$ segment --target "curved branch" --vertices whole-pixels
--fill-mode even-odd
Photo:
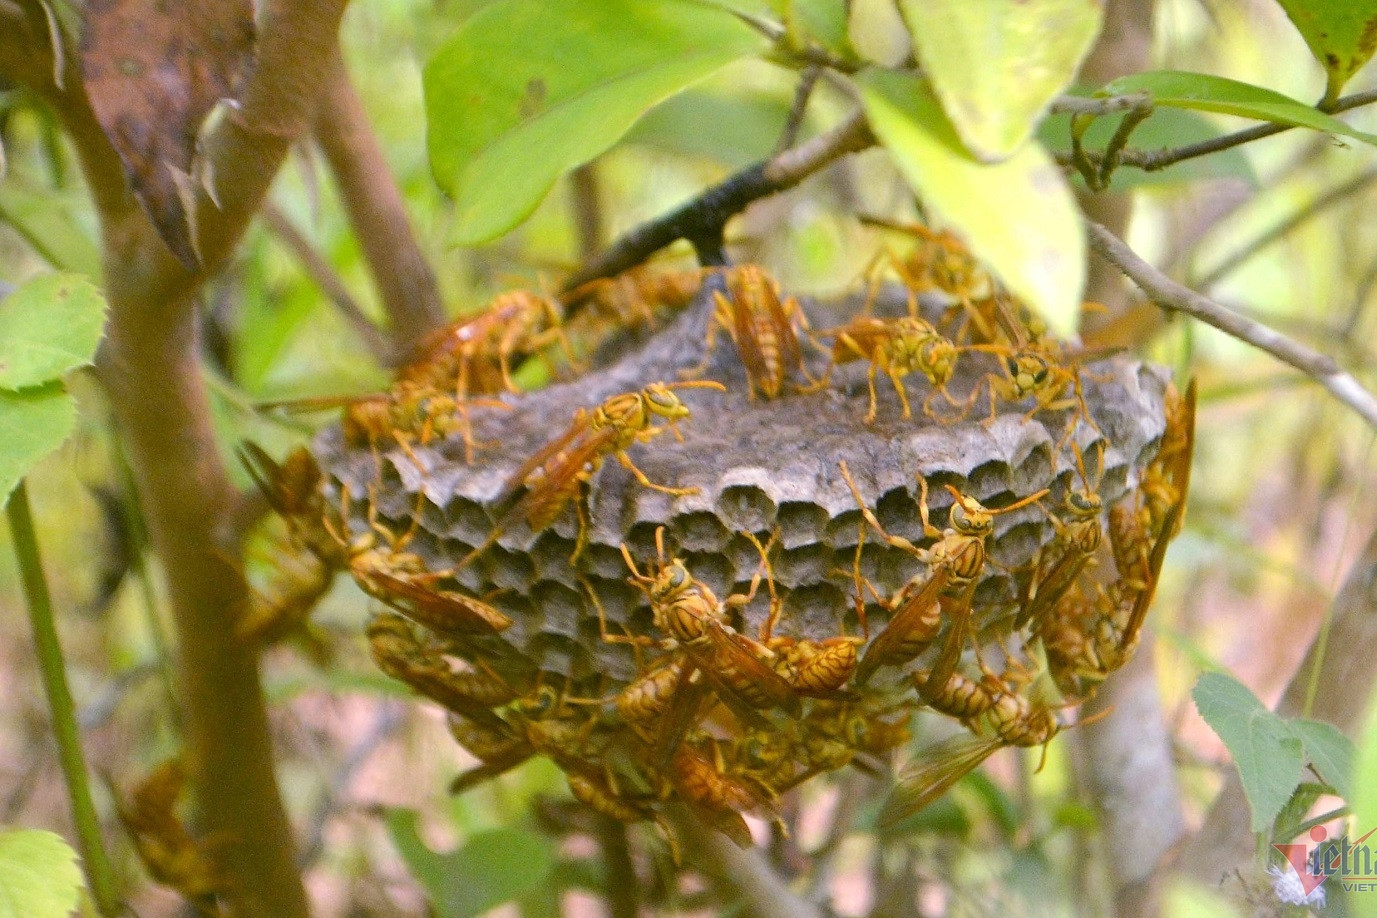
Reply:
[[[390,323],[394,362],[404,362],[417,342],[446,320],[436,278],[417,241],[405,209],[405,205],[362,104],[353,87],[341,57],[335,53],[326,69],[324,93],[313,131],[337,183],[351,225],[359,241]]]
[[[1328,356],[1313,350],[1265,325],[1241,315],[1177,283],[1136,255],[1124,242],[1097,223],[1087,221],[1090,244],[1095,251],[1119,268],[1162,308],[1182,312],[1262,350],[1313,378],[1339,400],[1354,410],[1370,424],[1377,428],[1377,399],[1350,374],[1343,370]]]
[[[1293,129],[1294,125],[1273,123],[1264,123],[1232,133],[1176,148],[1166,148],[1154,151],[1124,149],[1117,158],[1116,165],[1134,167],[1150,172],[1163,169],[1180,162],[1226,150]],[[1377,102],[1377,90],[1367,90],[1336,100],[1333,104],[1317,106],[1317,109],[1328,114],[1336,114]],[[1063,152],[1056,155],[1057,162],[1064,166],[1073,165],[1072,153]],[[1086,154],[1091,162],[1096,162],[1098,154]],[[1075,108],[1065,108],[1071,112]]]
[[[749,166],[702,193],[673,212],[634,228],[601,254],[588,262],[564,283],[563,291],[568,292],[596,279],[613,276],[640,264],[657,251],[681,239],[689,240],[701,254],[720,248],[723,225],[755,201],[784,191],[843,156],[872,146],[876,142],[863,115],[857,112],[835,128],[768,160]]]

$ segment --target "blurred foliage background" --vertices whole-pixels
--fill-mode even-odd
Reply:
[[[1316,385],[1234,339],[1176,318],[1153,336],[1148,356],[1199,379],[1201,406],[1190,516],[1172,549],[1149,627],[1189,825],[1199,825],[1229,769],[1224,748],[1194,710],[1189,691],[1202,671],[1224,669],[1274,703],[1322,624],[1341,579],[1377,522],[1372,431]],[[423,914],[429,897],[443,915],[601,913],[608,872],[594,832],[570,810],[567,789],[553,768],[537,760],[457,800],[443,790],[462,762],[435,709],[412,702],[368,660],[362,633],[369,603],[344,577],[315,614],[331,634],[339,659],[323,670],[285,646],[264,657],[281,782],[301,837],[310,893],[321,915]],[[1360,145],[1295,130],[1152,175],[1132,174],[1132,247],[1177,278],[1334,356],[1374,386],[1377,290],[1377,167]],[[801,793],[799,832],[766,853],[791,869],[809,855],[808,890],[838,915],[900,914],[915,899],[925,914],[1065,914],[1107,908],[1106,852],[1074,772],[1075,743],[1055,742],[1041,771],[1037,751],[1005,750],[897,837],[877,838],[869,826],[885,786],[857,774],[812,783]],[[91,762],[97,771],[125,783],[177,749],[177,727],[169,699],[165,600],[125,508],[127,484],[100,389],[79,379],[80,433],[33,474],[30,486]],[[575,204],[566,180],[519,230],[484,248],[447,247],[451,213],[425,158],[422,65],[480,1],[360,0],[347,11],[343,42],[346,60],[453,315],[473,310],[505,287],[546,285],[580,260]],[[249,437],[277,455],[310,436],[308,426],[254,410],[260,401],[379,390],[389,380],[281,233],[259,220],[202,302],[207,369],[224,447]],[[774,147],[794,90],[792,74],[755,61],[736,65],[657,109],[593,167],[608,238],[667,210]],[[890,239],[856,221],[856,213],[905,213],[911,194],[880,152],[866,152],[756,208],[732,226],[735,258],[767,265],[790,291],[828,296],[857,290],[868,260]],[[48,115],[21,91],[0,90],[0,127],[9,169],[0,186],[0,280],[14,285],[53,266],[92,269],[95,222],[70,151]],[[1281,8],[1270,1],[1158,0],[1152,27],[1152,66],[1216,73],[1313,100],[1325,78]],[[0,558],[0,823],[68,829],[66,811],[8,542]],[[369,316],[381,316],[360,252],[316,151],[300,146],[275,183],[270,199]],[[649,828],[633,828],[641,878],[659,878],[645,899],[666,910],[713,909],[703,886],[678,885]],[[142,916],[175,913],[175,897],[144,880],[126,843],[115,842],[132,904]],[[1253,908],[1181,879],[1167,891],[1165,910],[1182,916]],[[832,123],[848,102],[823,84],[805,127]],[[1200,114],[1179,130],[1230,131],[1248,122]],[[250,552],[252,576],[264,577],[270,560],[267,536]],[[1349,123],[1377,132],[1377,111],[1357,110]],[[1065,125],[1051,118],[1043,135],[1064,145]],[[1373,86],[1371,67],[1349,89]]]

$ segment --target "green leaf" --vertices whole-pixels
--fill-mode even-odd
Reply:
[[[1257,187],[1258,181],[1250,159],[1242,147],[1233,147],[1210,155],[1184,160],[1167,169],[1152,171],[1124,167],[1115,171],[1112,180],[1114,189],[1121,190],[1231,178],[1242,180],[1252,187]],[[1185,109],[1159,108],[1135,129],[1130,143],[1134,148],[1146,150],[1187,145],[1217,138],[1225,133],[1203,115]],[[1070,114],[1052,114],[1043,120],[1037,132],[1038,139],[1049,149],[1059,153],[1071,151]],[[1095,120],[1085,134],[1083,142],[1088,149],[1104,149],[1120,119],[1113,117],[1102,117]],[[1080,181],[1077,172],[1072,179]]]
[[[900,8],[908,25],[918,57],[944,109],[968,149],[983,161],[1004,161],[1029,140],[1054,97],[1069,85],[1098,34],[1103,16],[1103,0],[900,0]]]
[[[912,44],[893,0],[850,0],[847,28],[850,42],[861,57],[887,67],[900,67],[912,55]]]
[[[1377,145],[1377,135],[1362,132],[1312,107],[1269,89],[1213,75],[1175,71],[1154,71],[1126,76],[1107,84],[1100,92],[1101,96],[1149,92],[1155,105],[1208,111],[1281,124],[1304,127],[1349,137]]]
[[[1252,813],[1252,832],[1266,832],[1299,785],[1304,761],[1304,746],[1286,721],[1267,709],[1248,688],[1229,675],[1215,672],[1202,674],[1192,693],[1199,712],[1228,748],[1238,770]]]
[[[427,891],[440,918],[467,918],[484,913],[501,904],[522,897],[546,883],[554,866],[554,851],[549,840],[539,834],[513,829],[495,829],[473,834],[463,847],[446,854],[436,853],[424,844],[417,831],[419,816],[417,811],[399,808],[388,811],[386,819],[391,836],[409,870]]]
[[[36,190],[16,176],[10,176],[0,183],[0,221],[13,227],[43,259],[56,269],[78,272],[94,279],[101,277],[100,253],[93,239],[78,223],[63,197],[48,189]]]
[[[823,45],[836,52],[849,55],[851,51],[847,37],[848,12],[846,0],[793,0],[788,3],[786,12],[790,28],[801,32],[807,37],[815,39]]]
[[[690,89],[656,107],[631,129],[625,138],[625,142],[640,144],[669,152],[713,160],[731,168],[739,168],[767,157],[777,141],[788,118],[789,103],[779,97],[739,93],[730,96]]]
[[[967,153],[927,85],[912,75],[871,69],[859,77],[869,123],[919,197],[945,222],[960,232],[975,255],[988,264],[1012,291],[1041,313],[1055,332],[1066,337],[1075,332],[1086,268],[1086,241],[1072,193],[1060,170],[1041,147],[1031,143],[1001,164],[980,164]]]
[[[647,109],[738,59],[765,49],[765,39],[729,12],[690,0],[569,0],[556,4],[540,0],[501,0],[483,8],[466,22],[426,67],[424,78],[430,159],[438,182],[456,199],[456,238],[463,243],[484,242],[503,234],[529,216],[561,174],[609,149]]]
[[[75,851],[58,835],[44,830],[13,829],[0,831],[0,918],[67,918],[77,906],[83,882]]]
[[[0,507],[4,504],[15,487],[35,464],[63,443],[75,426],[76,416],[75,403],[58,382],[17,393],[0,390]]]
[[[1344,84],[1365,65],[1377,49],[1377,3],[1372,0],[1278,0],[1328,75],[1327,97],[1336,99]]]
[[[0,301],[0,389],[18,389],[38,385],[57,379],[71,370],[90,363],[102,335],[106,303],[101,291],[86,278],[76,274],[53,274],[36,277]]]
[[[1332,724],[1318,721],[1301,719],[1291,721],[1290,726],[1303,745],[1307,758],[1321,777],[1347,801],[1352,797],[1352,768],[1355,751],[1353,742],[1340,730]]]

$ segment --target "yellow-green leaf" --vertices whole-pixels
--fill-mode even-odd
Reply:
[[[764,38],[731,13],[709,4],[690,0],[498,0],[473,15],[431,61],[424,72],[429,152],[436,180],[456,198],[456,241],[473,244],[496,238],[527,218],[564,172],[599,155],[618,141],[645,111],[733,61],[766,49]]]
[[[74,428],[76,417],[75,403],[58,382],[16,393],[0,389],[0,507],[4,504],[19,481],[34,465],[64,442]]]
[[[1077,70],[1098,35],[1103,15],[1103,0],[900,0],[899,4],[909,28],[919,60],[945,110],[966,146],[982,161],[1005,160],[1029,140],[1053,99],[1072,82]]]
[[[48,831],[24,829],[0,830],[0,918],[66,918],[76,909],[83,882],[77,863],[77,855],[60,836]]]
[[[1211,672],[1202,675],[1191,694],[1201,715],[1227,747],[1238,770],[1251,811],[1251,827],[1254,832],[1269,832],[1275,819],[1299,785],[1304,763],[1304,746],[1288,723],[1268,709],[1248,688],[1226,673]]]
[[[1001,164],[984,164],[975,160],[962,144],[927,84],[912,75],[871,69],[860,77],[864,106],[871,125],[908,182],[927,206],[962,235],[974,254],[988,264],[1010,289],[1043,315],[1052,329],[1063,336],[1074,335],[1085,277],[1086,249],[1084,233],[1071,191],[1060,169],[1039,145],[1031,142]]]
[[[1377,3],[1372,0],[1278,0],[1328,75],[1327,95],[1331,98],[1337,97],[1344,84],[1370,60],[1377,48]]]
[[[75,274],[50,274],[34,278],[0,301],[0,388],[13,390],[47,383],[78,367],[91,363],[102,335],[105,313],[105,300],[100,290],[83,276]]]
[[[1377,136],[1354,129],[1345,123],[1297,100],[1263,87],[1213,75],[1176,71],[1153,71],[1126,76],[1112,81],[1100,91],[1099,95],[1123,95],[1141,92],[1150,92],[1155,105],[1201,110],[1294,126],[1308,127],[1316,130],[1349,137],[1377,145]]]

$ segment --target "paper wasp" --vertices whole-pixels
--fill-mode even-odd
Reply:
[[[760,809],[774,815],[771,800],[761,798],[746,782],[728,772],[718,741],[710,737],[703,740],[710,748],[710,760],[688,744],[680,746],[671,760],[670,779],[673,786],[683,800],[715,828],[741,847],[749,847],[754,843],[749,830],[741,816],[742,812]]]
[[[309,627],[309,615],[332,586],[336,570],[309,551],[296,550],[284,553],[276,564],[273,577],[265,590],[251,589],[247,608],[235,626],[235,639],[250,647],[263,648],[293,636],[312,660],[321,665],[329,664],[331,651],[327,643]]]
[[[570,563],[580,556],[587,540],[587,521],[581,497],[582,489],[600,469],[607,455],[614,455],[643,487],[676,496],[697,493],[698,488],[678,488],[651,482],[627,453],[632,444],[649,442],[669,428],[679,440],[683,440],[676,424],[692,414],[675,391],[686,388],[704,388],[725,391],[725,386],[712,380],[671,383],[653,382],[641,390],[612,396],[591,411],[579,409],[566,432],[533,454],[506,482],[503,489],[504,500],[524,487],[524,491],[497,522],[489,536],[456,566],[465,567],[488,549],[516,520],[524,518],[533,531],[551,526],[568,502],[574,499],[579,521],[579,538]],[[663,418],[667,424],[654,426],[655,417]]]
[[[588,772],[572,771],[565,773],[573,797],[596,811],[623,823],[630,824],[649,821],[655,824],[668,844],[672,861],[677,865],[682,862],[678,842],[670,826],[656,810],[654,798],[647,799],[629,796],[622,793],[609,768],[602,779]]]
[[[936,711],[969,723],[987,712],[994,706],[1000,687],[993,675],[986,671],[980,680],[974,680],[957,670],[952,672],[943,683],[934,685],[927,671],[920,670],[912,673],[910,678],[919,695],[927,705]]]
[[[1038,552],[1014,625],[1019,628],[1032,621],[1034,632],[1045,615],[1050,612],[1060,597],[1073,585],[1099,549],[1103,536],[1102,501],[1087,475],[1081,450],[1073,444],[1077,470],[1083,487],[1068,486],[1064,504],[1067,521],[1048,513],[1055,530],[1055,537]],[[1105,445],[1101,442],[1097,479],[1103,476]]]
[[[494,713],[497,723],[461,715],[450,719],[451,732],[459,743],[480,759],[481,764],[457,776],[450,786],[450,793],[458,794],[509,771],[538,754],[546,755],[567,771],[584,769],[599,762],[610,738],[599,731],[600,721],[596,712],[583,714],[584,706],[601,704],[601,699],[574,698],[547,685],[537,684],[533,691]]]
[[[931,673],[935,684],[942,685],[953,671],[964,646],[972,594],[985,566],[986,540],[994,531],[994,516],[1015,510],[1041,499],[1047,492],[1047,488],[1003,508],[991,509],[947,484],[953,499],[948,528],[942,531],[929,522],[927,479],[918,476],[920,488],[919,511],[925,536],[937,540],[930,548],[920,549],[907,539],[887,533],[863,499],[843,459],[839,467],[865,519],[888,544],[908,552],[928,566],[927,576],[910,581],[889,604],[894,613],[884,629],[870,642],[853,676],[856,684],[864,684],[879,667],[901,665],[919,655],[935,638],[942,614],[950,621],[947,641]],[[856,573],[859,581],[859,544]]]
[[[614,277],[597,279],[577,287],[562,296],[570,305],[590,305],[600,317],[622,326],[654,326],[659,309],[677,310],[687,306],[700,291],[704,272],[700,269],[672,271],[656,271],[643,265],[633,268]]]
[[[925,320],[915,315],[887,319],[866,315],[858,316],[844,326],[821,333],[823,337],[833,337],[832,361],[834,365],[864,360],[869,364],[867,378],[870,402],[864,423],[873,424],[877,416],[878,402],[875,380],[878,373],[884,372],[890,379],[901,405],[901,417],[906,420],[912,419],[912,410],[903,380],[909,373],[922,372],[934,389],[922,402],[923,412],[935,420],[939,418],[932,408],[932,400],[940,394],[952,405],[959,407],[946,388],[954,372],[959,354],[958,348]]]
[[[749,395],[753,398],[758,394],[767,400],[779,397],[795,374],[804,372],[798,330],[807,328],[807,321],[796,299],[792,297],[782,299],[778,283],[763,269],[754,265],[740,265],[723,271],[728,293],[714,292],[715,309],[707,331],[706,350],[710,356],[719,329],[725,329],[735,343],[747,375]]]
[[[491,724],[499,718],[491,710],[516,699],[518,693],[497,674],[482,666],[469,671],[454,672],[444,659],[438,646],[424,644],[417,636],[410,622],[400,615],[386,612],[374,617],[367,627],[367,634],[372,655],[379,668],[387,675],[408,685],[419,693],[472,722]]]
[[[512,377],[513,358],[537,352],[557,340],[572,359],[561,329],[563,319],[558,302],[523,289],[500,294],[478,314],[463,317],[429,335],[416,349],[416,357],[400,370],[399,379],[436,392],[453,391],[455,400],[461,403],[474,394],[495,394],[504,390],[514,393],[520,392]]]
[[[342,490],[340,518],[343,531],[337,531],[328,519],[324,523],[337,545],[345,566],[363,591],[438,634],[463,635],[495,634],[511,626],[511,618],[487,603],[459,592],[435,587],[436,583],[452,576],[453,570],[429,571],[421,557],[404,549],[419,528],[423,494],[419,494],[411,529],[398,538],[376,519],[376,502],[370,497],[368,508],[368,529],[359,536],[348,538],[349,492],[346,488]],[[380,535],[386,547],[379,542]]]
[[[695,666],[727,705],[748,720],[759,717],[754,712],[778,707],[796,717],[800,712],[799,696],[792,685],[772,667],[777,654],[765,644],[737,632],[726,623],[728,609],[750,604],[764,575],[773,593],[773,583],[768,574],[768,548],[747,532],[762,558],[747,592],[719,600],[707,586],[695,580],[677,557],[666,563],[663,542],[663,526],[655,532],[659,571],[653,576],[641,573],[625,544],[622,553],[632,573],[630,581],[648,595],[656,626],[674,642],[671,646],[683,650],[693,667],[685,666],[680,675],[680,685],[686,685]],[[654,639],[608,635],[603,619],[603,638],[611,642],[662,644]],[[777,601],[772,601],[771,621],[777,612]]]
[[[973,722],[978,735],[957,737],[927,748],[901,774],[899,782],[883,806],[878,823],[882,827],[889,827],[918,812],[942,795],[964,776],[1004,746],[1033,747],[1047,744],[1062,728],[1053,711],[1060,701],[1051,685],[1025,676],[1012,686],[1002,679],[996,680],[998,688],[992,692],[992,702]]]
[[[134,787],[126,799],[111,786],[118,816],[133,842],[140,859],[154,880],[175,890],[204,915],[218,916],[223,914],[216,901],[230,891],[230,875],[218,862],[217,850],[230,842],[224,835],[198,839],[191,834],[175,811],[185,786],[186,774],[181,758],[173,757],[161,763]]]
[[[858,659],[857,647],[864,642],[860,637],[838,636],[821,640],[791,638],[779,636],[769,639],[766,645],[778,655],[773,666],[793,687],[795,692],[806,697],[827,698],[836,697],[855,671]]]

